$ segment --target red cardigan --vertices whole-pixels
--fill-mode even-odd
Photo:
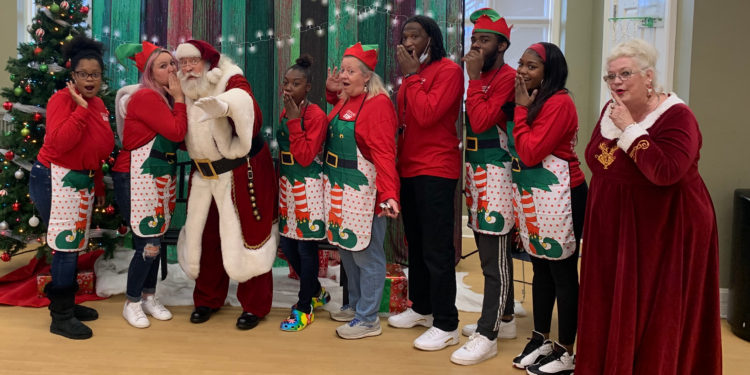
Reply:
[[[552,154],[569,162],[571,180],[570,185],[572,189],[585,181],[585,177],[580,168],[580,163],[574,148],[577,141],[578,122],[576,109],[572,98],[564,91],[560,91],[546,101],[531,125],[527,123],[528,108],[521,106],[515,106],[514,118],[515,126],[513,133],[515,147],[522,162],[529,166],[537,165],[546,157]]]
[[[459,148],[460,140],[457,135],[456,124],[461,108],[461,104],[464,87],[464,79],[461,67],[449,59],[443,58],[420,68],[419,73],[411,76],[403,81],[399,90],[397,100],[398,107],[399,125],[405,125],[398,142],[398,169],[400,177],[411,177],[426,175],[454,179],[458,179],[463,171],[461,152]]]
[[[320,151],[325,140],[326,136],[326,127],[328,123],[325,112],[316,105],[311,103],[305,108],[300,108],[301,115],[304,115],[304,129],[302,129],[302,122],[300,118],[288,120],[287,125],[289,132],[290,150],[295,160],[302,166],[309,166],[313,161]],[[286,115],[286,109],[283,109],[281,115],[282,120]]]
[[[127,113],[123,130],[123,148],[119,154],[113,171],[126,173],[130,172],[130,150],[134,150],[151,141],[156,135],[160,134],[169,140],[175,142],[183,142],[187,129],[187,120],[186,105],[182,103],[175,103],[174,110],[171,110],[160,94],[153,90],[144,88],[137,91],[133,94],[127,105]]]
[[[395,143],[396,127],[396,115],[390,98],[383,94],[373,97],[362,105],[362,101],[367,97],[366,93],[346,100],[341,98],[328,116],[329,124],[339,112],[343,114],[350,111],[356,116],[355,139],[357,146],[365,159],[372,162],[376,169],[377,203],[383,203],[389,199],[393,199],[400,203],[399,195],[400,189],[399,175],[396,171],[396,147]],[[375,211],[376,216],[383,210],[376,204]],[[361,106],[362,110],[358,113]]]
[[[95,192],[96,196],[105,196],[105,189],[101,168],[103,160],[108,158],[114,147],[114,136],[109,123],[109,113],[100,97],[87,98],[88,109],[78,105],[74,100],[69,90],[65,88],[56,92],[50,99],[47,106],[47,131],[43,145],[37,156],[38,161],[49,168],[51,163],[73,170],[94,170]]]

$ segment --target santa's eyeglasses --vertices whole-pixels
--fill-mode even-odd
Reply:
[[[190,59],[184,59],[179,61],[179,66],[182,68],[189,66],[193,67],[197,65],[201,60],[202,59],[196,58],[192,58]]]

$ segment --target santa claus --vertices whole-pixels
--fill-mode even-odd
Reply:
[[[272,276],[270,272],[278,246],[277,209],[277,181],[269,148],[259,133],[262,122],[261,112],[241,69],[207,43],[193,39],[178,46],[176,54],[180,67],[179,77],[186,97],[188,124],[185,144],[193,165],[188,199],[186,223],[179,236],[178,247],[179,263],[189,278],[197,280],[194,295],[195,309],[191,316],[191,323],[204,323],[225,304],[230,278],[240,282],[236,295],[244,310],[236,323],[239,329],[252,329],[270,311],[272,300]]]

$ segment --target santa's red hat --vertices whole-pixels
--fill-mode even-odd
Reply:
[[[220,61],[221,55],[215,48],[208,43],[198,40],[188,40],[188,41],[179,45],[176,51],[176,56],[178,60],[190,57],[198,57],[209,62],[209,71],[206,76],[211,83],[218,83],[222,73],[218,66]]]

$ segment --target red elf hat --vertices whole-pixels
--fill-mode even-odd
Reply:
[[[490,8],[483,8],[477,10],[471,14],[470,19],[474,26],[473,33],[480,32],[492,33],[504,36],[510,42],[510,33],[511,31],[503,17],[499,15],[496,11]]]
[[[350,56],[355,57],[364,63],[369,69],[374,71],[378,61],[378,45],[362,45],[360,41],[358,43],[346,49],[344,53],[344,57]]]
[[[147,62],[152,53],[157,50],[162,49],[146,41],[143,41],[142,44],[124,44],[118,47],[115,51],[116,58],[121,65],[125,66],[123,60],[126,58],[130,59],[134,61],[139,72],[143,73]]]

